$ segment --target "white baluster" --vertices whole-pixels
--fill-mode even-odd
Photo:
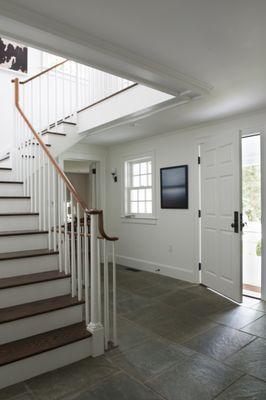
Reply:
[[[71,219],[71,265],[72,285],[72,297],[76,296],[76,266],[75,247],[75,241],[74,222],[75,217],[74,208],[74,202],[72,192],[70,195]]]
[[[105,348],[107,351],[108,347],[110,338],[110,326],[109,305],[109,283],[108,264],[108,260],[107,243],[106,239],[103,239],[103,246],[104,266],[104,321],[105,341]]]
[[[55,92],[55,128],[57,128],[59,118],[58,117],[58,82],[57,71],[55,68],[54,72],[54,76]],[[55,129],[56,131],[58,130],[56,129]]]
[[[49,71],[47,74],[46,84],[47,83],[46,92],[47,100],[46,98],[47,106],[47,129],[49,132],[50,122],[50,88]]]
[[[69,272],[69,241],[68,228],[67,209],[67,188],[65,184],[64,185],[64,235],[65,239],[64,246],[64,265],[65,273],[68,274]]]
[[[102,306],[101,289],[101,254],[100,249],[101,251],[101,244],[100,246],[101,240],[102,239],[97,239],[97,249],[98,267],[98,293],[99,311],[99,318],[101,322],[102,320],[102,309],[101,304]]]
[[[113,344],[116,348],[117,344],[117,306],[116,302],[117,296],[116,274],[116,266],[115,247],[115,243],[113,240],[112,245],[112,254],[113,274]]]
[[[58,242],[59,260],[59,271],[62,272],[63,270],[62,251],[62,245],[61,238],[62,234],[61,229],[61,209],[62,199],[61,194],[62,190],[61,186],[61,180],[59,175],[58,178],[58,197],[57,201],[58,207]]]
[[[85,295],[85,316],[87,326],[89,323],[89,287],[90,283],[89,272],[89,250],[88,241],[89,243],[88,232],[87,214],[84,210],[84,265]]]
[[[76,240],[77,246],[77,266],[78,286],[78,299],[81,300],[82,298],[82,273],[81,254],[81,238],[80,233],[81,229],[80,224],[80,206],[78,202],[77,205],[77,242]]]
[[[46,230],[47,228],[46,214],[47,210],[46,197],[46,162],[45,155],[43,150],[41,150],[42,156],[42,200],[43,210],[42,214],[43,224],[43,230]]]
[[[91,315],[90,322],[87,328],[89,331],[93,333],[92,340],[92,355],[97,356],[104,353],[104,336],[103,327],[100,319],[98,295],[98,287],[99,289],[98,279],[99,275],[97,269],[98,269],[97,254],[97,235],[98,231],[97,222],[98,218],[97,214],[92,213],[91,216],[91,279]]]
[[[50,251],[52,248],[52,240],[51,221],[51,210],[52,206],[51,201],[52,203],[51,196],[51,171],[52,165],[50,160],[48,160],[47,170],[48,168],[47,175],[47,198],[48,196],[47,205],[47,213],[48,219],[47,217],[48,227],[48,244]]]
[[[42,224],[42,204],[41,181],[41,146],[39,145],[37,146],[38,162],[38,200],[39,218],[39,230],[41,230]]]
[[[57,178],[55,169],[53,166],[52,173],[53,171],[52,178],[52,190],[53,208],[53,241],[54,251],[58,250],[57,249],[57,235],[56,216],[56,210],[57,206],[56,199],[56,178]]]

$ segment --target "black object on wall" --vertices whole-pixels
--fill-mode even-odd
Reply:
[[[27,73],[28,67],[28,50],[26,46],[17,43],[4,38],[0,38],[0,67],[3,68],[21,72]]]
[[[182,165],[178,166],[163,168],[160,169],[161,195],[161,209],[188,209],[188,165]]]

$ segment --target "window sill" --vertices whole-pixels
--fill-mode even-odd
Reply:
[[[157,223],[157,218],[153,217],[131,217],[121,216],[122,223],[128,223],[143,224],[156,225]]]

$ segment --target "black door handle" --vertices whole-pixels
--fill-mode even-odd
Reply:
[[[234,221],[235,222],[231,223],[231,227],[234,228],[234,232],[237,233],[239,233],[239,228],[238,217],[238,213],[239,215],[238,211],[235,211],[234,214]]]

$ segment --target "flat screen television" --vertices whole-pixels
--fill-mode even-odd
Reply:
[[[182,165],[180,166],[176,166],[164,168],[160,169],[161,195],[161,209],[188,209],[188,165]]]

